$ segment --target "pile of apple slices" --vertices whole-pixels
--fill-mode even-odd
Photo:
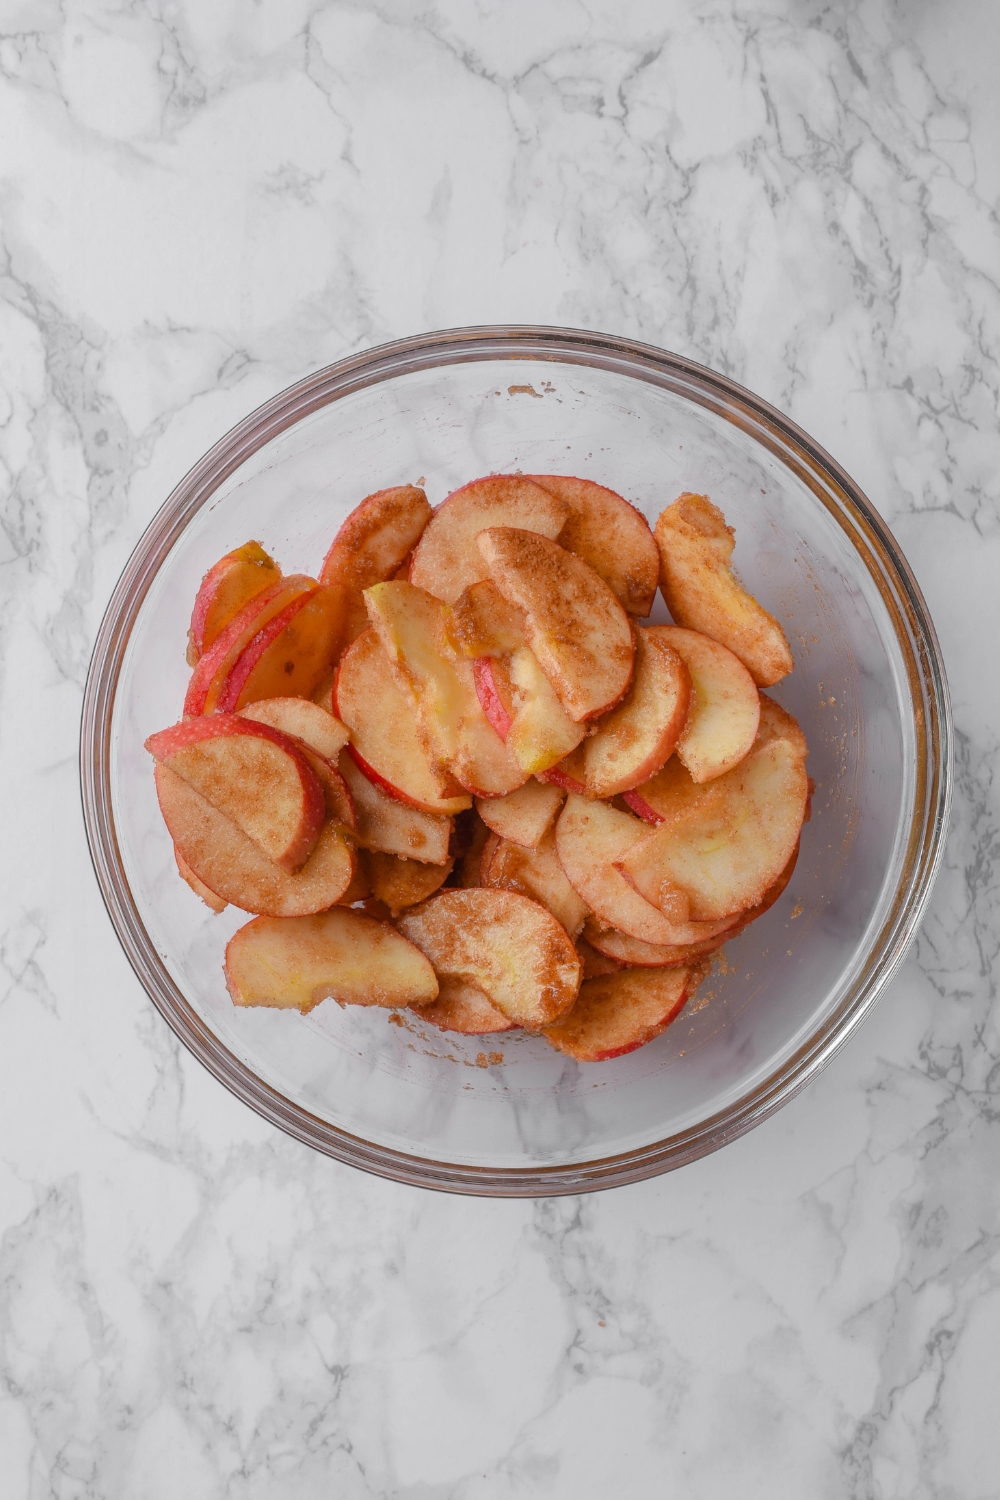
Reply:
[[[774,903],[791,876],[809,800],[805,739],[793,718],[761,692],[793,667],[783,629],[741,586],[729,566],[735,535],[706,497],[684,494],[661,514],[654,533],[638,510],[609,489],[576,477],[507,475],[473,480],[432,511],[422,489],[407,485],[369,495],[339,529],[317,579],[285,575],[256,541],[229,554],[207,573],[195,601],[187,647],[192,673],[181,722],[150,737],[158,798],[182,878],[216,912],[230,904],[254,915],[226,947],[225,977],[235,1004],[310,1009],[329,996],[343,1004],[411,1008],[437,1027],[480,1036],[524,1027],[580,1062],[617,1057],[652,1040],[677,1016],[707,970],[708,957]],[[676,625],[646,625],[659,585]]]

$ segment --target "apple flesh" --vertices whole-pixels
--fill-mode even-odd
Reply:
[[[282,612],[266,623],[246,645],[219,686],[216,707],[219,712],[237,712],[250,703],[279,696],[310,697],[335,660],[343,633],[346,610],[346,597],[340,588],[318,586],[291,602]]]
[[[426,812],[390,797],[366,777],[346,750],[341,753],[339,769],[349,789],[355,809],[357,824],[357,842],[364,849],[398,855],[436,865],[448,864],[452,818]]]
[[[646,943],[614,929],[604,928],[593,918],[589,918],[584,927],[584,938],[597,952],[621,966],[641,968],[679,967],[712,953],[725,944],[740,929],[738,924],[716,937],[697,943],[681,945],[657,945]]]
[[[205,885],[187,863],[175,845],[174,852],[176,865],[179,873],[190,888],[215,914],[220,914],[226,909],[227,903],[219,897]]]
[[[307,699],[287,697],[279,697],[255,702],[241,710],[242,717],[271,727],[302,742],[327,760],[335,763],[349,736],[348,728],[332,714]]]
[[[640,511],[617,493],[592,481],[568,476],[530,475],[533,481],[568,504],[569,515],[558,538],[559,545],[583,559],[609,586],[630,616],[648,617],[653,605],[659,576],[659,554],[656,542],[648,523]]]
[[[564,799],[560,788],[530,779],[524,786],[501,798],[477,800],[476,809],[484,824],[501,838],[531,850],[536,849],[552,825]]]
[[[468,979],[451,977],[439,979],[440,988],[438,998],[429,1005],[421,1009],[420,1018],[431,1022],[441,1029],[468,1035],[491,1035],[516,1029],[515,1024],[493,1005],[483,991]]]
[[[281,571],[257,541],[251,541],[220,559],[206,574],[196,596],[189,632],[188,665],[194,667],[200,657],[214,642],[225,627],[256,597],[265,589],[281,581]]]
[[[489,578],[467,588],[445,615],[447,639],[457,654],[470,658],[507,656],[524,644],[524,613],[507,601]]]
[[[495,526],[513,526],[555,539],[568,517],[567,504],[521,475],[495,475],[475,480],[449,495],[434,512],[414,551],[408,581],[452,605],[468,587],[490,576],[476,545],[476,537],[484,529]]]
[[[466,890],[448,889],[399,917],[398,928],[426,954],[440,977],[471,980],[512,1023],[536,1030],[571,1009],[580,985],[580,962],[564,928],[540,904],[512,891],[477,888]]]
[[[760,688],[775,684],[793,669],[793,660],[785,634],[777,620],[743,589],[732,572],[731,559],[735,541],[735,531],[726,525],[723,513],[705,496],[686,493],[661,513],[654,531],[660,554],[660,587],[676,624],[699,631],[728,648],[739,658]]]
[[[318,778],[297,743],[271,727],[231,714],[187,720],[147,738],[146,748],[159,763],[170,768],[258,845],[262,853],[290,874],[301,866],[315,847],[325,815],[324,793]]]
[[[543,905],[561,924],[572,939],[578,935],[588,914],[588,908],[569,882],[560,864],[556,850],[554,833],[550,831],[542,839],[536,849],[531,850],[493,835],[484,848],[481,858],[481,883],[484,887],[517,891]]]
[[[455,862],[450,858],[442,865],[433,865],[391,854],[366,851],[366,862],[372,895],[383,903],[393,917],[433,895],[443,885]]]
[[[762,695],[760,726],[753,748],[735,768],[707,783],[697,784],[677,761],[670,762],[657,777],[657,808],[662,822],[614,862],[640,895],[663,911],[674,911],[679,894],[686,900],[691,921],[708,922],[731,917],[758,905],[786,865],[796,847],[807,808],[809,794],[804,737],[794,719]]]
[[[508,658],[479,657],[473,664],[475,686],[480,703],[491,725],[506,745],[525,774],[541,776],[579,744],[586,732],[585,726],[574,723],[564,709],[529,648],[521,647]]]
[[[338,824],[325,823],[311,855],[299,870],[290,875],[262,852],[257,844],[167,765],[157,763],[154,774],[159,805],[168,830],[182,859],[219,899],[251,913],[279,917],[306,915],[326,909],[339,901],[351,883],[355,861],[349,838]]]
[[[617,972],[623,967],[621,963],[597,950],[581,935],[576,938],[576,948],[581,961],[584,981]]]
[[[213,643],[198,659],[186,692],[183,712],[186,717],[210,713],[216,709],[219,691],[246,647],[267,626],[271,619],[280,614],[295,600],[313,591],[317,586],[314,580],[301,575],[293,575],[270,584],[247,603],[220,633]]]
[[[319,914],[287,918],[257,917],[234,934],[226,949],[225,977],[235,1005],[285,1008],[307,1013],[326,998],[333,998],[340,1004],[400,1008],[426,1006],[438,996],[438,984],[431,965],[419,950],[390,926],[352,909],[337,907]]]
[[[480,533],[475,540],[495,584],[508,601],[524,611],[526,642],[570,718],[578,723],[606,713],[620,701],[631,684],[634,650],[630,620],[609,586],[584,561],[537,533],[498,525]]]
[[[609,975],[584,981],[576,1004],[567,1016],[542,1031],[551,1046],[580,1062],[604,1061],[625,1055],[647,1044],[661,1034],[680,1013],[704,975],[704,969],[697,967],[653,970],[625,969]]]
[[[703,783],[727,772],[740,762],[753,745],[759,725],[760,699],[754,680],[738,658],[726,647],[699,632],[676,626],[659,627],[663,638],[683,660],[690,674],[692,686],[690,715],[676,745],[676,754],[695,782]]]
[[[369,624],[362,591],[374,584],[392,578],[411,552],[432,515],[424,490],[416,486],[405,485],[382,490],[368,496],[349,515],[336,535],[324,562],[320,577],[324,584],[343,587],[347,600],[347,614],[344,637],[346,644],[354,640]]]
[[[607,799],[636,787],[653,775],[668,760],[687,724],[692,683],[687,666],[668,638],[667,627],[636,627],[636,631],[636,664],[634,680],[623,703],[602,720],[596,733],[586,739],[576,757],[582,757],[581,778],[588,795]]]
[[[451,795],[448,790],[451,777],[433,772],[424,753],[410,694],[399,686],[391,663],[374,630],[368,627],[350,644],[339,664],[334,690],[334,709],[351,734],[350,754],[364,774],[392,798],[432,813],[449,815],[471,806],[469,794]]]

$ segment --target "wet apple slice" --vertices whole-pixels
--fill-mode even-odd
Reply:
[[[361,771],[345,749],[339,758],[339,769],[350,791],[357,818],[357,841],[362,848],[406,857],[437,865],[448,864],[452,818],[426,812],[389,796],[379,788]]]
[[[267,725],[300,740],[325,759],[335,763],[349,736],[348,728],[331,713],[306,699],[281,696],[252,703],[240,711],[242,717]]]
[[[378,1006],[396,1009],[426,1006],[438,996],[438,984],[431,965],[419,950],[390,926],[349,908],[339,907],[314,915],[285,918],[259,917],[244,926],[231,939],[226,950],[224,975],[235,1005],[286,1008],[307,1012],[330,997],[342,1005]]]
[[[508,601],[524,611],[527,643],[570,718],[578,723],[607,712],[622,699],[632,679],[634,650],[630,620],[609,586],[582,560],[536,532],[500,526],[483,531],[475,540],[495,584]]]
[[[189,631],[188,664],[194,667],[200,657],[214,642],[225,627],[255,598],[270,586],[280,583],[282,576],[280,568],[256,541],[250,541],[220,559],[206,574],[196,596]]]
[[[381,852],[365,852],[372,895],[383,903],[393,917],[433,895],[443,884],[450,872],[454,862],[450,857],[443,865],[436,865]]]
[[[418,540],[432,513],[423,490],[410,484],[378,491],[364,499],[349,515],[336,535],[324,562],[320,577],[323,584],[343,586],[347,597],[347,616],[344,638],[346,645],[369,627],[369,622],[362,594],[367,587],[393,577]]]
[[[470,482],[447,497],[434,512],[415,549],[408,581],[450,604],[455,602],[467,587],[488,577],[490,573],[475,545],[476,535],[491,526],[514,526],[555,539],[567,519],[568,505],[521,475],[493,475]]]
[[[429,812],[450,815],[472,805],[467,792],[456,796],[449,792],[450,773],[440,774],[432,771],[425,754],[411,698],[398,684],[390,661],[374,629],[368,628],[347,648],[338,667],[333,697],[336,711],[351,732],[350,754],[364,774],[389,796]]]
[[[584,981],[576,1004],[568,1015],[543,1030],[542,1034],[551,1046],[580,1062],[604,1061],[625,1055],[645,1045],[663,1032],[680,1013],[706,972],[701,966],[655,970],[625,969],[610,975]]]
[[[739,763],[753,745],[759,724],[760,700],[754,680],[738,658],[726,647],[699,632],[674,626],[659,627],[663,638],[683,659],[691,677],[692,688],[689,718],[675,746],[677,757],[697,783],[705,782],[725,773]]]
[[[760,726],[753,748],[734,769],[700,786],[676,760],[669,763],[657,777],[657,808],[662,820],[655,829],[621,855],[614,863],[647,901],[669,913],[675,910],[678,896],[686,898],[690,920],[708,922],[727,918],[756,906],[783,871],[797,845],[809,798],[805,741],[795,719],[762,694]]]
[[[420,1019],[432,1022],[438,1028],[468,1035],[492,1035],[517,1029],[515,1024],[493,1005],[483,991],[468,979],[451,977],[439,979],[439,997],[429,1005],[421,1009]]]
[[[564,794],[559,787],[530,780],[522,787],[501,798],[477,800],[476,807],[479,815],[488,828],[502,838],[528,849],[535,849],[552,825],[564,799]]]
[[[426,954],[440,977],[471,980],[510,1021],[533,1030],[557,1018],[573,1005],[580,983],[580,961],[563,927],[540,904],[512,891],[479,889],[443,891],[422,905],[400,915],[398,928]]]
[[[617,493],[590,480],[566,476],[529,475],[533,481],[567,503],[570,509],[568,518],[557,539],[560,545],[580,557],[599,574],[614,592],[627,612],[634,616],[649,616],[654,600],[659,576],[659,552],[648,522],[639,510]]]
[[[144,745],[157,761],[181,777],[255,842],[263,854],[290,873],[303,864],[316,844],[325,815],[324,793],[312,767],[294,740],[272,728],[235,715],[216,715],[187,720],[149,737]]]
[[[574,767],[563,768],[571,776],[576,771],[589,795],[607,799],[635,787],[653,775],[670,756],[687,724],[690,703],[691,679],[683,658],[672,648],[664,627],[637,627],[635,631],[636,663],[634,679],[624,702],[601,721],[596,733],[586,739],[574,759]]]
[[[342,638],[346,613],[346,596],[340,588],[317,586],[310,592],[295,599],[280,613],[267,622],[245,646],[219,685],[215,709],[224,712],[237,712],[250,703],[280,696],[310,697],[335,661]]]
[[[222,900],[251,913],[280,917],[305,915],[326,909],[340,900],[350,885],[354,870],[354,857],[348,836],[338,824],[325,822],[311,855],[297,872],[289,874],[263,853],[255,842],[167,765],[157,764],[154,773],[159,804],[168,830],[182,858],[204,884]]]
[[[723,514],[707,497],[686,492],[661,513],[654,530],[660,553],[660,586],[675,623],[701,632],[730,649],[746,667],[759,687],[771,686],[792,671],[794,664],[785,634],[777,620],[738,583],[730,564],[736,536]]]
[[[516,891],[542,904],[558,920],[572,939],[581,931],[589,909],[567,879],[557,856],[554,833],[549,830],[534,851],[495,836],[487,842],[481,857],[481,884],[486,887]]]

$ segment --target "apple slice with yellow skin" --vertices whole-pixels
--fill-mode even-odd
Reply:
[[[370,626],[362,592],[371,585],[392,578],[411,552],[433,513],[422,489],[410,484],[381,490],[365,498],[347,517],[334,539],[319,575],[323,584],[343,586],[347,597],[347,616],[344,639],[347,644]]]
[[[507,601],[489,578],[467,588],[456,602],[445,612],[445,629],[448,641],[455,653],[470,658],[508,656],[524,644],[524,613]]]
[[[174,851],[177,868],[181,876],[195,894],[216,914],[220,914],[226,909],[227,903],[219,897],[205,885],[187,863],[175,846]]]
[[[576,1004],[567,1016],[544,1029],[542,1033],[551,1046],[580,1062],[600,1062],[625,1055],[647,1044],[661,1034],[680,1013],[707,971],[699,966],[659,970],[624,969],[610,975],[585,981]]]
[[[411,696],[399,686],[394,669],[373,628],[366,629],[353,641],[340,660],[334,690],[335,709],[351,733],[350,754],[364,774],[392,798],[429,812],[450,815],[472,805],[468,794],[452,795],[448,790],[451,777],[432,772],[423,750]]]
[[[692,678],[681,656],[672,647],[663,627],[637,627],[635,631],[636,665],[634,680],[623,703],[602,720],[595,734],[585,739],[577,756],[587,794],[608,799],[637,786],[653,775],[669,759],[688,721]]]
[[[244,649],[275,616],[281,614],[294,600],[313,591],[317,586],[314,580],[302,575],[293,575],[270,584],[247,603],[223,629],[209,648],[199,657],[188,686],[183,710],[186,717],[212,712],[216,709],[219,690]]]
[[[251,541],[223,557],[206,573],[196,596],[189,630],[188,665],[194,667],[200,657],[214,642],[222,631],[250,602],[267,588],[281,581],[282,575],[279,567],[256,541]]]
[[[282,696],[309,698],[332,666],[339,651],[346,615],[346,595],[338,588],[318,586],[307,595],[296,599],[263,627],[244,648],[219,687],[216,710],[236,713],[251,702]]]
[[[660,514],[654,531],[660,554],[660,587],[676,624],[699,631],[728,648],[739,658],[760,688],[775,684],[794,669],[793,658],[782,627],[739,583],[730,566],[736,536],[723,514],[707,497],[686,492]]]
[[[311,855],[300,869],[291,875],[264,854],[256,843],[167,765],[157,764],[154,773],[160,809],[177,851],[202,882],[223,901],[255,914],[283,917],[305,915],[328,908],[339,901],[351,883],[355,861],[348,834],[337,824],[325,822]]]
[[[795,720],[772,701],[762,695],[760,727],[753,748],[734,769],[700,786],[677,761],[669,763],[657,777],[660,824],[614,862],[639,893],[655,906],[673,911],[678,892],[687,900],[690,920],[709,922],[733,916],[758,905],[784,869],[796,847],[808,805],[809,791],[805,741]]]
[[[443,885],[455,862],[450,857],[444,865],[433,865],[395,855],[372,851],[365,853],[372,895],[383,903],[393,917],[433,895]]]
[[[535,1030],[571,1009],[580,985],[580,962],[565,929],[540,904],[510,890],[477,889],[447,889],[399,917],[398,929],[426,954],[441,979],[470,979],[511,1022]]]
[[[533,481],[567,503],[570,507],[569,516],[557,539],[561,546],[580,557],[604,579],[630,616],[649,616],[655,598],[659,572],[659,551],[647,520],[638,509],[615,492],[590,480],[568,476],[530,475]]]
[[[289,918],[257,917],[234,934],[226,949],[225,977],[235,1005],[295,1009],[305,1014],[325,999],[332,998],[342,1005],[381,1006],[395,1009],[426,1006],[438,996],[438,982],[426,957],[392,927],[358,911],[337,907],[319,914]]]
[[[554,833],[549,831],[533,851],[493,835],[486,845],[481,858],[481,883],[484,887],[517,891],[542,904],[558,920],[572,939],[578,935],[588,914],[588,908],[569,882],[560,864],[556,850]]]
[[[555,539],[569,515],[567,504],[521,475],[493,475],[470,482],[447,497],[435,510],[416,547],[410,567],[409,582],[452,605],[468,587],[488,577],[489,572],[475,544],[478,533],[491,526],[514,526]]]
[[[476,808],[484,824],[501,838],[528,849],[536,849],[551,827],[564,799],[562,789],[533,779],[503,798],[477,799]]]
[[[452,828],[452,818],[426,812],[390,797],[367,778],[345,749],[341,754],[338,765],[352,797],[357,820],[356,841],[364,849],[398,855],[432,864],[445,865],[449,859],[449,845]]]
[[[237,716],[223,714],[188,720],[149,737],[144,745],[159,763],[172,769],[255,842],[264,854],[289,873],[302,866],[315,846],[325,815],[324,793],[317,776],[297,743],[273,728]]]
[[[373,626],[389,659],[397,671],[397,679],[410,693],[421,734],[421,742],[432,771],[441,774],[450,772],[460,784],[475,795],[500,796],[523,784],[527,776],[488,721],[478,698],[472,661],[450,655],[446,641],[444,605],[430,594],[406,582],[394,581],[374,586],[364,594]]]
[[[684,661],[690,674],[692,686],[690,714],[676,745],[677,757],[697,783],[706,782],[732,769],[748,753],[756,738],[760,714],[759,695],[753,679],[740,660],[726,647],[699,632],[676,626],[658,627],[662,637]]]
[[[501,594],[525,613],[526,642],[572,721],[582,722],[605,714],[623,698],[633,677],[634,647],[629,618],[609,586],[582,560],[536,532],[501,526],[482,531],[475,541]]]
[[[431,1022],[440,1029],[467,1035],[490,1035],[516,1030],[516,1025],[494,1006],[480,988],[466,978],[439,978],[439,996],[431,1005],[421,1008],[420,1019]]]
[[[340,753],[349,738],[349,729],[332,714],[307,699],[288,697],[277,697],[254,702],[240,711],[242,717],[267,725],[301,741],[318,754],[335,764]]]

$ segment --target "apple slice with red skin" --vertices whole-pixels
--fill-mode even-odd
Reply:
[[[777,620],[740,585],[730,566],[736,536],[723,514],[707,497],[686,492],[661,513],[654,530],[660,553],[660,586],[671,614],[678,625],[701,632],[730,649],[746,667],[759,687],[771,686],[793,670],[794,663],[785,634]]]
[[[194,893],[216,914],[220,914],[227,908],[227,903],[219,897],[204,884],[186,862],[175,846],[174,850],[175,860],[178,871],[183,879]]]
[[[467,978],[443,977],[438,979],[440,988],[438,998],[428,1006],[422,1007],[419,1019],[432,1022],[438,1028],[467,1035],[492,1035],[517,1029],[515,1024],[493,1005],[483,991]]]
[[[609,586],[585,562],[538,533],[500,525],[481,532],[475,541],[497,588],[508,601],[524,611],[526,642],[572,721],[582,722],[605,714],[625,696],[632,678],[635,650],[629,618]]]
[[[283,612],[292,601],[313,591],[317,586],[314,580],[302,575],[293,575],[270,584],[248,602],[223,629],[209,648],[199,657],[188,686],[183,710],[186,717],[212,712],[216,709],[219,690],[244,649],[273,618]]]
[[[455,653],[470,658],[508,656],[524,644],[524,613],[505,599],[491,579],[485,579],[466,589],[456,602],[445,614],[445,629],[448,642]]]
[[[282,572],[257,541],[251,541],[223,557],[206,573],[196,596],[189,629],[188,664],[193,668],[200,657],[214,642],[225,627],[256,597],[265,589],[281,581]]]
[[[392,917],[430,897],[442,886],[450,873],[454,862],[450,857],[444,865],[433,865],[387,853],[373,851],[365,853],[371,887],[371,894],[385,905]]]
[[[553,1021],[572,1007],[580,985],[580,961],[562,925],[536,902],[512,891],[477,888],[468,890],[448,889],[399,916],[398,929],[419,947],[430,960],[440,978],[470,979],[509,1020],[532,1030]]]
[[[585,726],[576,723],[569,717],[529,648],[521,647],[509,657],[494,658],[480,657],[473,664],[475,686],[480,703],[491,725],[507,746],[524,773],[547,779],[543,774],[579,744],[586,732]]]
[[[335,711],[349,729],[352,740],[349,752],[366,777],[392,798],[429,812],[450,815],[472,805],[468,794],[452,795],[448,792],[450,777],[433,773],[424,754],[410,695],[399,686],[391,663],[374,629],[370,628],[361,633],[346,650],[339,665],[334,690]]]
[[[662,637],[684,661],[690,674],[692,687],[689,719],[677,742],[676,755],[697,783],[706,782],[732,769],[749,751],[755,740],[759,723],[760,701],[754,680],[738,658],[726,647],[699,632],[676,626],[658,627]]]
[[[759,732],[752,750],[734,769],[700,786],[677,761],[670,762],[657,777],[657,808],[663,821],[614,862],[645,900],[673,912],[678,894],[687,900],[690,920],[708,922],[730,918],[758,905],[786,866],[798,842],[809,799],[805,740],[794,718],[762,694]]]
[[[623,968],[623,964],[593,948],[583,935],[576,938],[576,948],[581,961],[584,981],[614,973]]]
[[[552,825],[564,799],[561,789],[533,779],[503,798],[483,799],[477,800],[476,807],[480,817],[489,829],[500,837],[528,849],[536,849]]]
[[[307,699],[283,696],[254,702],[240,711],[242,717],[267,725],[302,742],[315,752],[334,764],[349,737],[348,728],[331,713]]]
[[[550,831],[543,838],[536,849],[530,850],[492,835],[485,846],[481,858],[481,883],[484,887],[517,891],[545,906],[573,939],[578,935],[588,914],[588,908],[569,882],[560,864],[556,850],[554,833]]]
[[[439,865],[448,864],[452,818],[430,813],[390,797],[366,777],[345,748],[339,760],[339,769],[350,791],[357,819],[357,841],[362,848],[401,856]]]
[[[171,768],[256,843],[263,853],[290,874],[301,866],[315,847],[326,813],[322,784],[296,742],[268,725],[255,723],[236,715],[217,715],[188,720],[150,736],[144,744],[158,762]]]
[[[320,577],[323,584],[343,586],[347,596],[347,616],[344,639],[347,644],[369,627],[362,591],[373,584],[392,578],[411,552],[433,513],[422,489],[409,484],[382,490],[368,496],[350,513],[337,533],[324,562]]]
[[[613,974],[585,981],[573,1010],[558,1022],[544,1028],[542,1034],[551,1046],[580,1062],[600,1062],[625,1055],[647,1044],[661,1034],[681,1012],[707,971],[701,966],[670,969],[623,969]]]
[[[655,597],[659,575],[659,551],[648,522],[639,510],[617,493],[590,480],[568,476],[529,475],[533,481],[567,503],[571,510],[558,539],[559,545],[580,557],[604,579],[631,616],[649,616]]]
[[[509,680],[509,672],[505,673],[506,680],[500,675],[506,664],[484,656],[473,661],[474,678],[478,698],[488,720],[499,737],[506,743],[513,720],[513,696]]]
[[[338,824],[325,822],[310,858],[292,875],[264,855],[257,844],[167,765],[157,764],[154,771],[158,801],[168,830],[182,858],[205,885],[223,901],[252,913],[279,917],[305,915],[328,908],[340,900],[352,881],[355,860],[348,836]]]
[[[316,586],[309,594],[295,599],[279,614],[266,623],[246,645],[219,686],[216,710],[235,713],[251,702],[282,696],[309,698],[330,669],[338,654],[346,617],[346,595],[338,588]]]
[[[582,780],[588,795],[608,799],[635,787],[650,778],[669,759],[688,720],[692,679],[682,657],[673,649],[663,627],[635,627],[636,667],[634,679],[624,702],[601,721],[596,733],[586,739],[576,754],[577,764],[582,760]]]
[[[410,567],[409,582],[452,605],[467,588],[489,576],[489,571],[474,542],[478,533],[491,526],[514,526],[555,539],[568,517],[568,505],[530,480],[518,475],[493,475],[470,482],[450,495],[436,508],[415,549]]]
[[[319,914],[287,918],[257,917],[234,934],[226,949],[225,974],[230,995],[236,1005],[295,1009],[306,1014],[327,997],[343,1005],[379,1006],[395,1009],[426,1006],[438,996],[438,982],[426,958],[391,926],[353,909],[337,907]]]

